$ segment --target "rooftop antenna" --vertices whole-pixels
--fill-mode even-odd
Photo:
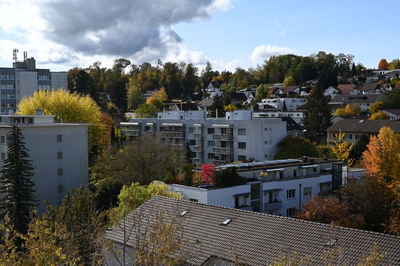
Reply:
[[[27,51],[24,51],[23,53],[24,61],[28,60],[27,59]]]
[[[14,48],[16,49],[13,49],[13,61],[16,62],[17,60],[18,49]]]

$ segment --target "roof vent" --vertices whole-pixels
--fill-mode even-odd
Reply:
[[[363,123],[364,121],[365,120],[360,120],[359,123]]]
[[[334,246],[336,244],[337,240],[338,239],[333,239],[329,240],[326,244],[325,242],[325,246]]]
[[[183,217],[184,216],[189,212],[186,210],[184,211],[182,211],[180,215],[181,216]]]
[[[231,219],[227,219],[220,224],[222,225],[226,225],[230,223],[231,221]]]

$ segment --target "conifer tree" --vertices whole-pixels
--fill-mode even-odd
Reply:
[[[8,218],[8,223],[13,226],[18,233],[25,234],[27,233],[28,225],[30,218],[30,211],[35,207],[34,192],[34,184],[31,178],[34,174],[33,169],[32,162],[29,158],[29,155],[24,143],[21,129],[14,123],[8,135],[8,143],[7,158],[4,162],[0,174],[0,193],[2,197],[0,205],[0,217],[4,218],[7,214]]]
[[[329,100],[329,96],[325,96],[322,88],[317,87],[311,91],[310,95],[307,96],[307,100],[304,106],[305,109],[304,114],[303,123],[306,130],[306,135],[309,139],[318,143],[322,141],[325,136],[325,131],[331,124],[331,113],[328,106]]]

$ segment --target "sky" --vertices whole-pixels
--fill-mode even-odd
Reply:
[[[158,59],[165,61],[193,63],[201,70],[209,60],[215,70],[256,67],[273,55],[292,53],[305,56],[322,51],[355,55],[354,61],[370,68],[377,67],[379,60],[384,57],[389,61],[400,56],[398,52],[400,45],[400,23],[398,16],[400,0],[324,0],[145,0],[0,0],[0,67],[9,67],[12,63],[12,51],[15,47],[19,50],[18,59],[22,59],[24,50],[28,52],[28,57],[35,57],[38,67],[61,71],[65,71],[73,67],[86,67],[99,60],[106,67],[110,67],[116,58],[127,58],[137,65],[145,62],[156,63]]]

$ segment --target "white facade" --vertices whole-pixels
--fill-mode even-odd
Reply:
[[[239,163],[237,173],[251,181],[244,185],[220,188],[209,188],[193,187],[175,184],[171,185],[171,188],[182,193],[185,199],[198,202],[222,206],[232,208],[237,208],[279,215],[286,216],[293,216],[297,211],[301,210],[301,206],[310,200],[313,196],[324,195],[331,190],[332,186],[333,174],[332,175],[333,164],[342,165],[341,161],[327,161],[309,162],[305,163],[300,160],[288,159],[253,163],[266,165],[258,167],[242,170]],[[347,167],[340,168],[342,178],[346,178]],[[228,165],[225,167],[234,167],[234,165]]]
[[[261,112],[254,112],[253,115],[254,118],[273,118],[290,117],[297,123],[301,125],[304,117],[304,112],[302,111],[263,111]]]
[[[121,125],[124,135],[133,138],[149,135],[159,137],[165,142],[182,149],[188,143],[192,151],[197,155],[193,158],[193,162],[197,168],[204,163],[212,163],[219,165],[235,161],[260,160],[273,159],[277,150],[276,146],[287,134],[286,123],[279,118],[273,119],[252,119],[252,111],[241,111],[227,112],[225,119],[210,118],[206,118],[205,111],[186,111],[188,112],[175,111],[159,113],[157,118],[130,119],[130,122],[122,122]]]
[[[306,100],[305,98],[274,98],[270,99],[262,99],[260,103],[258,103],[260,110],[264,110],[266,105],[268,105],[273,107],[281,111],[291,111],[296,110],[300,107],[305,104]]]
[[[67,191],[88,184],[88,133],[87,129],[88,125],[84,124],[54,123],[53,120],[54,116],[15,116],[0,116],[1,121],[0,130],[0,166],[2,166],[4,160],[7,156],[7,135],[10,130],[12,121],[16,121],[23,133],[25,145],[31,158],[34,169],[34,175],[32,179],[35,184],[35,196],[39,203],[39,211],[43,211],[45,206],[44,201],[56,205],[62,200]]]

